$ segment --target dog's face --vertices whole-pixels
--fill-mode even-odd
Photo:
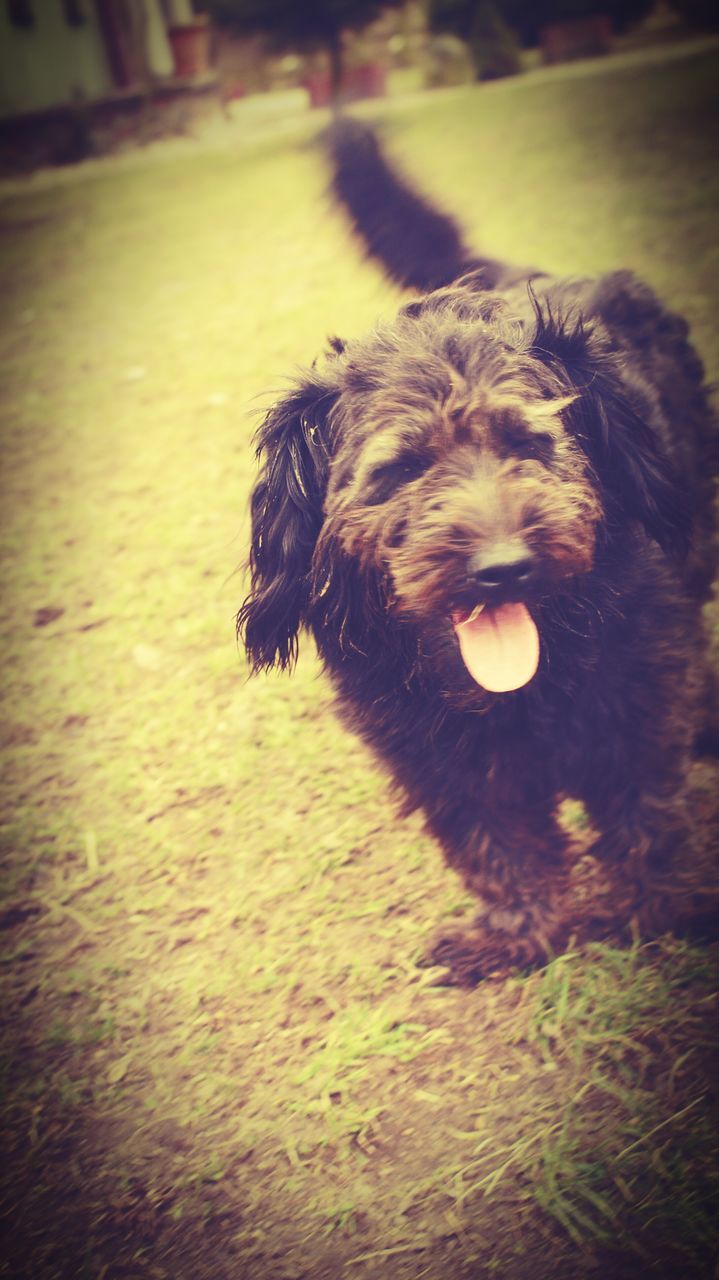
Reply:
[[[344,390],[333,412],[339,431],[335,457],[329,475],[320,548],[329,538],[365,567],[381,572],[395,613],[413,619],[423,633],[454,632],[470,676],[484,689],[499,693],[523,686],[534,675],[540,650],[535,617],[537,602],[566,580],[584,574],[591,568],[601,504],[584,454],[564,425],[563,414],[574,399],[542,363],[507,343],[490,325],[450,325],[442,315],[421,320],[404,316],[391,332],[344,352]],[[422,345],[417,349],[417,324],[422,324]]]
[[[260,437],[266,465],[254,495],[253,590],[239,617],[255,667],[290,661],[299,624],[310,619],[317,634],[334,628],[338,647],[372,644],[365,631],[374,623],[380,630],[390,617],[407,621],[429,640],[427,651],[452,650],[464,660],[464,680],[497,694],[517,689],[533,679],[540,655],[542,602],[590,574],[598,545],[612,529],[641,521],[657,541],[668,542],[676,504],[670,474],[637,410],[612,390],[612,379],[589,363],[586,334],[551,327],[539,317],[531,335],[506,320],[495,298],[447,289],[403,310],[393,326],[347,346],[337,343],[323,374],[313,374],[269,415]]]

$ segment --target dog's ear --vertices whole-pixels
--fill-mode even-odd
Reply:
[[[269,411],[258,434],[257,456],[263,464],[251,498],[252,534],[250,557],[251,589],[237,616],[237,630],[242,638],[254,671],[277,665],[285,669],[297,656],[298,632],[306,617],[312,556],[322,521],[330,450],[328,415],[339,391],[313,370],[286,396]]]
[[[537,324],[531,352],[549,366],[575,398],[564,414],[569,429],[587,456],[602,488],[609,523],[624,523],[627,518],[641,522],[649,535],[667,554],[687,555],[692,532],[692,506],[687,489],[662,444],[660,408],[651,401],[647,392],[621,364],[621,357],[607,348],[604,342],[579,320],[566,321],[536,306]]]

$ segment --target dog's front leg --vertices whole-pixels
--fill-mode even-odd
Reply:
[[[684,779],[661,779],[659,785],[618,788],[602,805],[595,802],[587,807],[601,834],[589,851],[601,864],[610,885],[604,904],[598,904],[598,920],[605,919],[608,932],[623,931],[633,920],[645,938],[669,931],[703,937],[716,936],[719,926],[719,870],[717,866],[716,830],[713,823],[700,821],[701,797],[691,795]]]
[[[450,984],[469,986],[490,975],[503,975],[544,963],[565,946],[572,928],[564,912],[567,884],[568,839],[557,823],[550,804],[530,810],[485,804],[479,818],[457,811],[429,817],[429,828],[440,841],[449,864],[461,875],[469,889],[478,898],[479,908],[471,927],[460,930],[443,930],[437,937],[428,957],[429,962],[447,967]]]

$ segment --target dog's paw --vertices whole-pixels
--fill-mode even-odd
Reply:
[[[455,931],[444,930],[437,934],[422,962],[424,967],[440,967],[446,972],[438,979],[438,985],[465,987],[471,987],[488,978],[504,978],[526,966],[527,962],[519,963],[512,953],[512,939],[480,929],[467,928]]]

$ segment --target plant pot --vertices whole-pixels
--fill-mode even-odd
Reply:
[[[349,102],[367,98],[380,97],[386,95],[386,69],[380,62],[362,64],[344,70],[339,88],[339,97],[342,102]],[[303,83],[309,94],[310,106],[314,108],[328,106],[331,101],[331,84],[329,71],[319,70],[306,76]]]
[[[349,100],[353,101],[358,99],[382,97],[386,95],[386,69],[382,63],[376,61],[362,63],[349,70],[343,83],[343,87]]]
[[[302,82],[308,93],[311,108],[319,108],[329,106],[331,99],[331,89],[329,72],[322,70],[309,73]]]
[[[175,75],[180,78],[195,78],[208,73],[210,69],[210,21],[208,16],[199,15],[190,23],[171,26],[168,30],[168,37],[174,60]]]
[[[545,63],[556,63],[578,58],[595,56],[608,53],[612,44],[612,26],[610,18],[605,14],[598,13],[584,17],[548,24],[540,30],[540,45]]]

